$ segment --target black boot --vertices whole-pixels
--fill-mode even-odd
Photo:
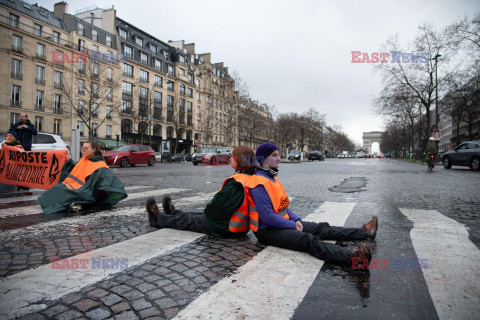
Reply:
[[[154,226],[154,223],[156,219],[156,215],[159,213],[159,209],[154,198],[153,197],[149,197],[146,202],[146,210],[148,214],[149,221],[152,226]]]
[[[169,195],[165,195],[163,198],[163,202],[162,202],[164,213],[170,215],[174,214],[175,207],[172,203],[171,198]]]

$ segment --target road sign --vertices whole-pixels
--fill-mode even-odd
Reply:
[[[440,139],[441,135],[439,130],[437,129],[436,128],[433,132],[433,136],[435,140]]]

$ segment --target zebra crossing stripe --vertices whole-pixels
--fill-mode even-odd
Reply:
[[[126,269],[111,269],[95,268],[92,263],[92,258],[113,259],[127,259],[128,268],[141,264],[149,260],[204,236],[204,234],[170,229],[162,229],[138,237],[59,261],[58,265],[62,265],[67,259],[69,263],[75,258],[79,261],[84,258],[88,261],[86,269],[53,269],[53,264],[44,265],[34,269],[29,269],[7,277],[0,282],[0,319],[8,319],[41,310],[47,307],[42,301],[59,299],[63,296],[110,277]]]
[[[201,295],[178,314],[174,319],[245,319],[249,318],[262,319],[290,319],[301,302],[322,266],[324,262],[304,253],[269,246],[263,250],[251,260],[237,270],[235,274],[221,280]],[[328,222],[332,225],[343,226],[354,207],[356,203],[326,202],[314,212],[303,220],[317,222]]]
[[[422,269],[429,291],[438,315],[440,319],[476,319],[480,313],[480,270],[479,266],[480,258],[479,250],[468,238],[468,232],[465,226],[449,218],[434,210],[412,209],[399,209],[403,214],[415,224],[410,232],[411,238],[414,248],[419,259],[428,259],[428,268]]]
[[[33,214],[38,214],[42,213],[42,209],[40,205],[32,205],[23,207],[19,206],[13,207],[15,208],[0,209],[0,217],[6,217],[19,216]],[[130,193],[124,201],[132,200],[149,197],[150,196],[161,196],[167,194],[172,194],[187,191],[190,189],[174,188],[166,188],[168,189],[153,190],[142,192]]]

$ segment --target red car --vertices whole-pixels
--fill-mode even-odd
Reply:
[[[104,159],[108,165],[118,165],[121,167],[125,167],[129,165],[134,166],[137,164],[147,164],[152,167],[156,161],[156,157],[155,153],[151,147],[143,145],[125,145],[103,154]]]

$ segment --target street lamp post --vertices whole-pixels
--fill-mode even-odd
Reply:
[[[435,61],[435,83],[436,81],[435,89],[436,93],[435,104],[435,114],[436,118],[435,125],[435,129],[439,130],[438,129],[439,116],[438,109],[438,77],[437,73],[438,67],[438,58],[442,56],[439,54],[438,54],[433,58]]]

